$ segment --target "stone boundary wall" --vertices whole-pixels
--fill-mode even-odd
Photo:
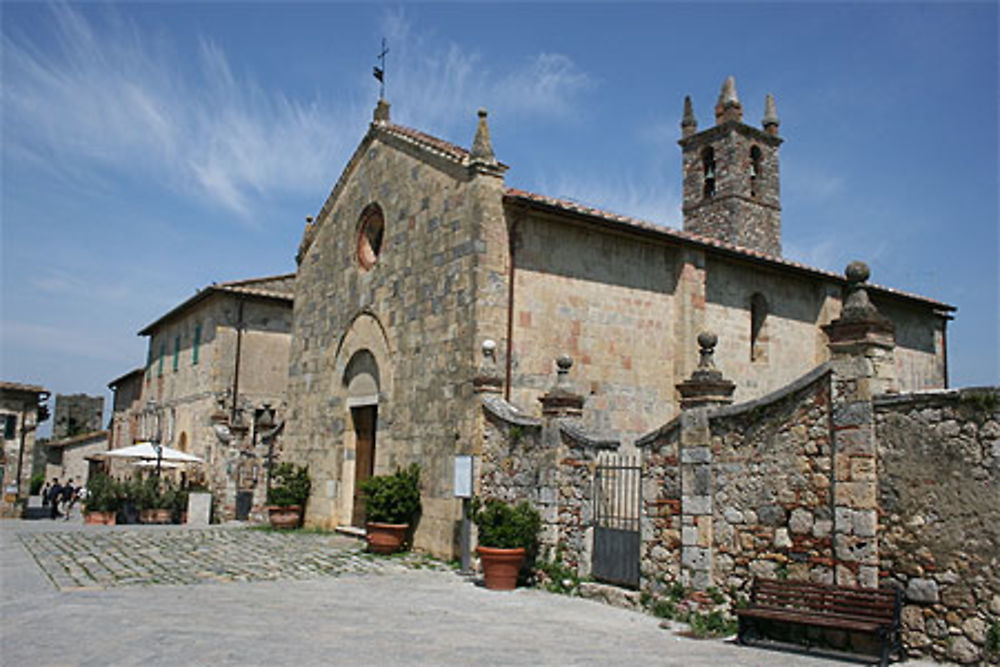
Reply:
[[[635,443],[642,450],[642,485],[643,510],[641,522],[640,571],[640,587],[643,592],[656,596],[666,594],[672,584],[681,581],[681,535],[682,527],[681,504],[681,478],[679,453],[680,449],[681,421],[679,417]]]
[[[831,537],[834,521],[831,493],[832,452],[830,432],[830,381],[828,369],[821,367],[780,392],[750,403],[719,410],[709,416],[711,439],[713,483],[713,580],[717,586],[747,592],[753,577],[777,577],[831,583],[835,580],[835,558]]]
[[[1000,388],[983,388],[879,396],[874,400],[878,453],[879,552],[882,582],[900,585],[906,593],[903,614],[905,644],[909,654],[972,663],[989,659],[994,663],[1000,662],[1000,655],[983,655],[988,630],[1000,622]]]
[[[485,498],[497,498],[512,502],[528,499],[541,514],[543,525],[540,541],[541,551],[552,558],[558,552],[563,563],[584,575],[590,571],[593,477],[599,451],[617,448],[619,442],[593,438],[580,428],[575,419],[563,417],[537,419],[525,416],[515,407],[496,395],[485,395],[483,399],[484,420],[480,475],[480,495]]]

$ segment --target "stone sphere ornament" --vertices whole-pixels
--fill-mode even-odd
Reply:
[[[870,270],[867,264],[862,261],[856,260],[847,265],[845,271],[845,275],[848,280],[853,283],[859,283],[867,281],[870,276]]]

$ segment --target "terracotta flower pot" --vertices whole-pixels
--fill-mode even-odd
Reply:
[[[485,587],[492,590],[513,590],[517,584],[518,575],[526,554],[525,548],[498,548],[479,546],[477,550],[483,569]]]
[[[390,554],[400,550],[404,543],[409,524],[392,524],[376,522],[367,522],[366,527],[366,537],[370,551],[380,554]]]
[[[116,525],[116,512],[92,511],[88,511],[84,513],[84,524],[101,525]]]
[[[272,527],[278,529],[292,529],[296,528],[300,525],[302,513],[302,506],[295,505],[286,507],[276,506],[269,506],[268,509],[269,520]]]

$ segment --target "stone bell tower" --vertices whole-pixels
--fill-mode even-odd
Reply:
[[[715,126],[699,132],[690,97],[685,97],[680,144],[683,156],[683,226],[685,230],[774,256],[781,256],[780,194],[778,160],[778,148],[782,141],[778,136],[779,121],[773,97],[769,94],[766,98],[762,130],[743,123],[743,109],[737,94],[734,78],[730,76],[725,81],[715,107]]]

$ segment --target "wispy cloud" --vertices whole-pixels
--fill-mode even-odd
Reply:
[[[330,167],[356,137],[345,137],[336,131],[351,117],[358,126],[361,110],[289,99],[279,91],[264,91],[251,79],[234,76],[225,55],[212,41],[202,41],[198,52],[199,74],[184,75],[171,45],[157,41],[118,17],[110,16],[106,25],[97,26],[69,6],[52,8],[52,41],[44,44],[5,34],[5,107],[8,149],[38,165],[50,163],[53,155],[59,156],[58,170],[75,167],[81,181],[93,179],[90,170],[95,166],[144,174],[186,194],[194,194],[237,214],[248,215],[254,198],[265,191],[314,192],[328,184]]]
[[[347,100],[293,99],[280,90],[263,89],[252,77],[235,75],[227,55],[215,42],[204,38],[198,46],[196,74],[184,69],[175,45],[146,32],[111,11],[92,21],[71,6],[59,5],[52,8],[52,28],[46,42],[9,34],[3,36],[5,59],[4,106],[8,154],[75,180],[82,189],[97,179],[94,166],[145,177],[183,194],[196,196],[248,220],[259,199],[283,193],[314,194],[330,186],[332,165],[343,164],[367,119],[368,110]],[[508,71],[490,71],[479,54],[414,31],[402,10],[385,14],[384,27],[393,47],[389,97],[400,101],[393,117],[432,131],[454,132],[471,125],[475,107],[485,105],[505,114],[563,117],[573,114],[574,100],[596,84],[564,54],[536,53]]]
[[[394,112],[404,123],[443,131],[471,127],[474,122],[474,110],[484,105],[495,115],[530,116],[535,118],[570,119],[579,116],[579,98],[597,87],[598,82],[566,55],[557,53],[540,53],[529,56],[506,69],[492,69],[479,52],[467,50],[452,42],[444,42],[437,35],[417,33],[403,11],[399,10],[384,15],[382,26],[391,46],[392,67],[389,74],[387,98],[402,100],[399,110]]]

